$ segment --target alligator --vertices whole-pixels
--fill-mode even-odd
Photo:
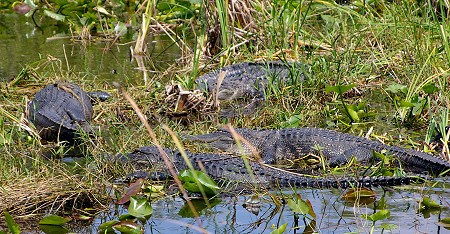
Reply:
[[[283,187],[295,187],[302,188],[306,187],[317,188],[337,188],[360,187],[389,186],[408,184],[415,181],[424,179],[412,176],[396,177],[379,176],[377,177],[317,177],[295,173],[284,170],[253,160],[247,160],[248,166],[246,168],[243,158],[226,154],[196,153],[186,152],[188,158],[196,170],[203,170],[212,178],[221,184],[236,185],[234,188],[241,188],[241,185],[250,185],[253,187],[264,187],[268,189],[274,188],[274,186]],[[131,163],[137,171],[129,175],[127,179],[136,178],[144,178],[161,180],[161,178],[167,178],[168,173],[156,146],[148,146],[139,148],[132,152],[126,155],[120,155],[116,158],[123,163]],[[163,150],[178,171],[189,169],[180,152],[165,148]],[[150,167],[153,172],[147,172]]]
[[[72,142],[77,136],[77,131],[82,130],[89,133],[92,129],[89,123],[93,115],[93,109],[92,104],[96,102],[105,100],[109,98],[109,94],[99,91],[88,93],[84,91],[77,85],[65,82],[60,82],[53,84],[47,85],[36,94],[33,100],[28,103],[28,118],[34,125],[39,132],[41,138],[48,141],[54,141],[56,140]]]
[[[220,85],[217,95],[218,100],[233,100],[242,98],[247,99],[264,99],[264,90],[270,82],[277,84],[280,82],[284,82],[290,84],[295,84],[308,78],[309,68],[307,65],[297,62],[269,61],[267,62],[244,62],[226,66],[212,72],[200,76],[195,80],[196,88],[201,90],[210,94],[216,93],[219,75],[224,73],[224,79]]]
[[[293,161],[310,154],[314,155],[318,155],[324,158],[330,167],[341,165],[346,163],[353,158],[362,163],[372,163],[375,158],[374,151],[388,155],[392,155],[405,171],[422,174],[431,173],[434,175],[444,172],[448,172],[450,168],[450,162],[447,161],[433,155],[418,151],[394,146],[389,146],[380,142],[371,140],[353,135],[330,130],[315,128],[296,128],[276,130],[254,130],[243,128],[239,129],[235,129],[238,134],[250,144],[241,143],[242,147],[238,146],[230,131],[224,129],[208,134],[186,137],[190,140],[204,142],[213,148],[236,154],[250,155],[255,154],[266,164],[282,164],[287,160]]]

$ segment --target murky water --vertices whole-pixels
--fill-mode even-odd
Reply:
[[[131,60],[130,51],[132,36],[131,34],[121,37],[118,43],[112,43],[112,39],[106,40],[97,40],[85,47],[79,42],[74,42],[67,33],[68,29],[49,25],[41,25],[42,31],[36,28],[31,19],[21,15],[13,14],[0,14],[0,81],[8,81],[14,79],[17,75],[26,65],[30,65],[42,59],[52,59],[59,60],[61,70],[69,70],[81,76],[85,76],[89,79],[97,82],[102,81],[122,81],[134,83],[143,81],[143,72],[137,68],[136,60]],[[150,75],[161,70],[174,63],[176,59],[180,57],[180,49],[167,37],[163,35],[149,37],[148,43],[151,56],[147,58],[145,65]]]
[[[315,231],[319,233],[370,233],[372,228],[372,222],[362,218],[365,214],[370,215],[382,209],[388,209],[391,217],[375,222],[373,233],[450,233],[450,231],[435,224],[441,219],[450,216],[450,211],[446,209],[426,210],[418,213],[418,206],[424,194],[428,194],[431,198],[441,205],[448,207],[450,189],[424,189],[419,186],[404,186],[392,188],[374,188],[377,195],[376,202],[366,205],[347,202],[342,199],[343,191],[336,189],[326,189],[322,190],[312,189],[301,189],[296,192],[304,199],[309,199],[317,216],[315,220],[301,216],[298,219],[287,205],[277,207],[268,195],[262,196],[258,212],[251,212],[244,207],[245,201],[252,196],[246,195],[221,198],[222,201],[213,207],[199,211],[202,224],[205,229],[211,233],[270,233],[274,227],[287,223],[286,233],[311,233]],[[177,197],[157,201],[152,204],[153,210],[153,216],[144,224],[145,233],[198,233],[196,220],[191,217],[186,217],[187,206],[181,198]],[[121,213],[127,213],[119,207],[101,215],[95,221],[89,230],[84,231],[95,233],[99,224],[104,222],[117,219]],[[292,194],[292,191],[286,191],[285,194]]]

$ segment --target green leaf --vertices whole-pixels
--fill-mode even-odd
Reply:
[[[422,88],[424,92],[428,94],[432,94],[440,90],[439,89],[439,88],[434,85],[434,83],[430,83],[428,84],[427,84]]]
[[[123,214],[119,216],[119,220],[122,221],[135,221],[137,218],[134,216],[128,213],[124,214]]]
[[[8,228],[9,231],[13,234],[20,234],[20,228],[16,222],[15,224],[15,222],[10,214],[5,210],[4,213],[6,221]]]
[[[130,199],[130,204],[128,208],[128,210],[129,214],[130,214],[137,218],[142,218],[147,219],[152,213],[152,208],[150,204],[147,200],[146,198],[141,198],[137,199],[136,197],[132,196]]]
[[[357,112],[354,107],[347,105],[344,107],[346,108],[348,113],[350,116],[349,116],[352,120],[354,122],[359,122],[360,120],[359,116]]]
[[[302,117],[301,115],[293,115],[289,117],[289,119],[281,123],[281,126],[284,128],[294,128],[299,127],[301,123]]]
[[[446,228],[450,228],[450,217],[445,217],[447,218],[442,218],[439,222],[435,223],[439,226],[441,226]]]
[[[392,84],[388,86],[389,87],[385,89],[393,93],[397,93],[399,91],[403,92],[401,93],[406,93],[407,91],[407,86],[405,85],[403,85],[395,83],[396,84]]]
[[[347,85],[342,85],[330,86],[326,86],[325,91],[328,92],[334,92],[340,95],[341,95],[352,88],[355,87],[355,84],[351,84]]]
[[[192,199],[191,202],[195,209],[196,212],[200,214],[204,209],[209,209],[215,206],[221,202],[221,199],[212,199],[208,201],[208,204],[206,203],[204,199]],[[179,215],[184,218],[194,218],[195,216],[189,205],[186,202],[183,207],[179,210],[178,215]]]
[[[285,232],[286,228],[288,223],[286,223],[282,224],[279,228],[273,230],[270,234],[281,234]]]
[[[98,228],[98,233],[106,234],[109,233],[115,233],[113,226],[118,223],[120,222],[116,220],[112,220],[101,224]]]
[[[58,21],[63,21],[65,20],[65,16],[60,14],[58,14],[48,10],[44,10],[44,14],[51,18],[52,18]]]
[[[39,229],[40,229],[45,233],[52,233],[65,234],[71,232],[68,229],[63,226],[49,225],[39,225]]]
[[[364,218],[371,221],[375,222],[390,217],[390,211],[388,210],[381,210],[369,216],[365,215],[363,215],[363,219]]]
[[[57,215],[48,215],[40,220],[39,224],[42,225],[50,225],[61,226],[70,221],[72,220],[69,218],[62,217]]]
[[[384,224],[382,224],[378,227],[382,229],[392,230],[400,228],[397,226],[399,225],[386,223]]]
[[[413,103],[405,101],[406,100],[402,100],[400,103],[400,107],[414,107],[415,105]]]
[[[94,10],[98,11],[98,12],[106,15],[108,16],[112,15],[103,7],[101,6],[97,6],[93,8]]]
[[[142,226],[135,223],[136,222],[125,221],[121,221],[114,225],[113,224],[113,229],[119,231],[123,234],[142,234],[143,232]]]
[[[437,209],[442,207],[435,201],[430,199],[432,198],[428,197],[424,197],[422,201],[423,206],[425,206],[425,209]]]
[[[287,204],[291,209],[292,211],[296,213],[302,214],[304,215],[309,213],[309,209],[310,209],[307,203],[303,200],[298,198],[299,199],[289,199]]]
[[[200,171],[194,170],[193,171],[189,170],[184,170],[180,173],[179,178],[183,183],[183,187],[190,192],[199,193],[202,191],[200,187],[198,186],[201,186],[203,190],[207,195],[215,195],[219,193],[220,189],[214,180],[213,180],[206,174]]]
[[[349,189],[343,196],[344,199],[353,200],[359,199],[362,198],[374,198],[376,197],[376,193],[372,190],[367,188],[358,188],[354,189]]]

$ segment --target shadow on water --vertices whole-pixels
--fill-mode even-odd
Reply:
[[[133,83],[137,83],[142,82],[142,71],[136,68],[136,61],[131,61],[130,50],[132,43],[133,35],[129,34],[123,35],[118,43],[112,44],[113,39],[97,39],[85,48],[80,42],[75,42],[71,39],[68,28],[54,25],[41,25],[42,31],[38,30],[34,25],[30,19],[22,15],[14,14],[0,14],[0,81],[9,81],[15,78],[24,67],[37,61],[50,58],[61,60],[61,69],[71,71],[82,76],[87,76],[89,80],[100,81],[122,81]],[[152,61],[148,67],[151,76],[152,71],[158,72],[166,68],[176,60],[181,54],[180,49],[167,37],[163,35],[150,37],[148,45],[151,52],[150,58]]]

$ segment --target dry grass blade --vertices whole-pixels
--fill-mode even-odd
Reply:
[[[221,71],[218,77],[217,82],[216,88],[214,92],[215,92],[213,106],[218,109],[220,104],[218,99],[219,95],[220,87],[225,77],[227,72],[225,71]]]
[[[135,111],[139,118],[142,123],[146,128],[153,142],[157,147],[162,158],[169,171],[184,197],[188,205],[193,213],[195,217],[196,221],[201,229],[206,233],[206,230],[203,229],[201,221],[199,217],[198,213],[190,200],[188,195],[181,182],[178,178],[177,173],[170,159],[161,146],[154,132],[151,128],[145,116],[140,109],[136,103],[131,97],[118,83],[114,85],[119,88],[120,91],[125,98],[131,105]]]

